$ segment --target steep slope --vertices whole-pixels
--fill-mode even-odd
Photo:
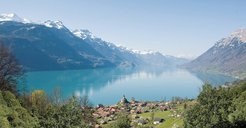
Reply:
[[[15,14],[2,14],[0,17],[0,43],[3,43],[11,48],[14,54],[17,58],[19,62],[23,65],[25,69],[30,71],[37,70],[53,70],[76,69],[92,68],[107,67],[114,67],[116,66],[121,67],[144,66],[156,66],[160,67],[175,66],[179,64],[184,63],[183,59],[173,57],[164,55],[159,52],[142,51],[132,50],[128,48],[122,46],[118,46],[112,43],[103,40],[99,38],[92,35],[92,33],[87,30],[77,30],[71,31],[60,21],[54,21],[48,20],[43,23],[35,23],[25,19],[21,18]]]
[[[94,68],[99,67],[103,67],[114,66],[110,61],[104,60],[102,55],[89,45],[80,40],[75,36],[64,26],[59,28],[55,27],[37,24],[29,23],[25,23],[13,21],[0,21],[0,41],[11,48],[13,52],[22,65],[24,66],[26,70],[52,70],[73,69]],[[80,44],[80,47],[75,47],[75,44]]]
[[[92,33],[87,30],[81,30],[83,29],[78,30],[78,29],[73,31],[73,34],[79,38],[80,40],[94,48],[97,51],[102,55],[108,60],[113,63],[117,65],[121,64],[123,61],[127,61],[121,56],[123,55],[117,54],[119,52],[117,48],[114,44],[104,41],[103,40],[92,35]],[[78,47],[81,44],[77,44]]]
[[[78,29],[73,31],[74,35],[75,35],[90,45],[98,51],[98,52],[106,57],[106,59],[113,63],[114,63],[119,66],[155,66],[160,67],[175,66],[186,63],[188,61],[187,60],[170,56],[164,55],[160,52],[146,51],[133,50],[123,46],[114,44],[103,40],[99,38],[94,36],[90,31],[81,29],[79,31]]]
[[[215,72],[224,73],[224,74],[237,76],[244,77],[246,76],[246,29],[241,29],[234,32],[229,36],[218,41],[216,44],[203,54],[185,66],[188,68],[194,70],[202,71]]]

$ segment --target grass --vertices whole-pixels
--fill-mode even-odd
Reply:
[[[184,126],[183,125],[183,118],[181,117],[170,117],[171,113],[172,115],[171,111],[158,111],[154,112],[154,117],[157,118],[162,118],[166,120],[162,123],[158,125],[153,125],[147,124],[147,126],[156,126],[156,128],[173,128],[171,127],[175,124],[179,126],[180,127]],[[139,116],[145,118],[149,118],[151,117],[151,113],[150,112],[148,113],[139,114]]]
[[[169,116],[173,113],[170,111],[158,111],[154,112],[154,117],[157,118],[162,118],[166,120],[161,124],[157,125],[149,124],[151,123],[144,125],[147,126],[156,126],[156,128],[173,128],[171,127],[175,124],[179,126],[181,128],[182,128],[183,124],[183,119],[180,117],[171,117]],[[149,113],[138,114],[140,117],[145,118],[150,118],[151,116],[151,112],[147,112]],[[105,127],[109,126],[109,124],[105,124],[105,125],[102,126]],[[110,123],[112,123],[111,121]]]
[[[179,126],[181,128],[183,127],[183,118],[181,117],[171,117],[171,116],[173,112],[171,110],[165,111],[156,110],[154,113],[154,117],[157,118],[162,118],[166,120],[162,123],[157,125],[152,124],[148,124],[145,126],[155,126],[157,128],[171,128],[175,125]],[[151,112],[148,113],[138,114],[140,117],[145,118],[150,118],[151,116]],[[176,106],[176,111],[181,112],[183,112],[184,111],[183,106],[183,104],[179,104],[181,105]]]
[[[172,113],[170,111],[166,111],[160,112],[162,111],[156,111],[158,112],[154,112],[154,117],[161,118],[165,118],[163,119],[168,118],[168,116]],[[141,117],[146,118],[150,118],[151,114],[151,112],[147,112],[149,113],[137,114]]]
[[[181,118],[169,118],[168,120],[167,118],[165,122],[161,124],[156,126],[156,128],[172,128],[174,124],[175,126],[175,124],[178,125],[180,127],[184,126],[183,125],[183,119]]]

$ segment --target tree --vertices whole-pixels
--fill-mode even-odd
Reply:
[[[86,95],[82,96],[84,97],[80,97],[78,98],[79,102],[80,105],[85,108],[87,107],[91,107],[92,105],[89,100],[89,97]]]
[[[187,109],[185,113],[185,117],[184,122],[186,128],[191,128],[195,127],[204,128],[216,128],[229,127],[227,128],[241,126],[245,127],[246,123],[246,114],[245,116],[246,108],[246,82],[241,82],[240,84],[236,84],[229,87],[221,87],[217,88],[210,86],[212,85],[206,84],[204,85],[201,92],[200,93],[197,100],[198,103],[192,107]]]
[[[0,90],[3,91],[9,91],[14,93],[15,95],[17,92],[16,88],[17,80],[17,79],[21,77],[23,73],[22,70],[21,66],[17,63],[17,61],[13,55],[11,53],[10,49],[6,47],[2,44],[0,42]]]
[[[62,96],[61,89],[59,87],[55,87],[52,93],[52,96],[50,98],[53,104],[58,105],[60,105],[62,102]]]
[[[155,113],[153,112],[151,112],[150,119],[151,122],[154,123]]]
[[[130,123],[131,123],[129,118],[127,114],[125,113],[120,113],[117,118],[118,119],[107,127],[112,128],[130,128],[131,127]]]
[[[33,108],[36,108],[40,115],[42,115],[46,110],[50,102],[48,101],[48,97],[44,91],[42,90],[36,90],[32,92],[30,97],[30,101]]]
[[[74,97],[72,97],[67,103],[60,105],[49,105],[45,112],[39,118],[41,127],[54,128],[86,128],[90,127],[87,125],[90,123],[86,123],[82,114],[83,114],[83,112],[79,104],[77,99]]]
[[[86,95],[82,96],[84,97],[79,97],[78,99],[80,107],[81,105],[83,120],[84,118],[85,123],[90,124],[94,124],[96,122],[92,114],[93,112],[93,110],[91,108],[92,105],[90,101],[89,102],[89,97]]]
[[[227,121],[226,115],[226,111],[224,111],[228,109],[228,103],[230,103],[229,98],[226,97],[228,96],[222,96],[222,94],[228,93],[226,92],[221,93],[219,92],[223,90],[218,90],[210,85],[209,84],[205,84],[204,86],[203,84],[202,90],[199,95],[197,101],[199,102],[194,107],[187,111],[186,115],[186,119],[185,122],[187,123],[187,127],[194,127],[209,128],[213,126],[213,125],[217,125],[218,123]]]

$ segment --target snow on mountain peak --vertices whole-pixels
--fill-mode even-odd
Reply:
[[[122,45],[118,44],[114,46],[116,46],[116,47],[123,51],[127,51],[133,53],[131,54],[144,55],[155,55],[168,56],[158,51],[146,50],[141,50],[131,49]]]
[[[246,42],[246,29],[240,29],[238,30],[237,30],[230,34],[232,35],[229,36],[233,37],[236,37],[240,39],[241,41]]]
[[[14,13],[3,13],[5,14],[0,14],[0,21],[12,21],[26,23],[30,23],[30,21],[24,18],[20,18],[19,16]]]
[[[72,33],[76,36],[84,40],[84,39],[88,38],[88,37],[93,39],[94,38],[95,38],[92,33],[88,30],[84,29],[77,29],[72,32]]]
[[[238,30],[237,30],[231,33],[228,37],[224,38],[223,38],[216,43],[215,46],[218,47],[225,47],[227,46],[234,47],[236,42],[238,44],[246,43],[246,29],[240,29]]]
[[[133,53],[145,55],[150,54],[159,54],[159,52],[157,52],[149,50],[139,51],[141,50],[133,50],[132,49]]]
[[[48,20],[44,22],[44,24],[46,27],[53,28],[61,29],[65,27],[61,21],[54,21]]]

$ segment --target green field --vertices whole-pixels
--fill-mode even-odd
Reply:
[[[171,117],[172,113],[171,111],[158,111],[154,112],[154,117],[157,118],[162,118],[166,120],[162,123],[158,125],[150,124],[145,124],[148,126],[156,126],[156,128],[171,128],[175,125],[180,127],[181,128],[183,127],[183,118],[181,117]],[[151,117],[151,113],[150,112],[148,113],[139,114],[140,117],[145,118],[149,118]]]

